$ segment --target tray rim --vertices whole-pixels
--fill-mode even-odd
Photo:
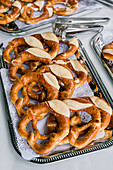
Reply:
[[[16,143],[16,138],[12,124],[12,123],[9,111],[8,105],[4,88],[3,83],[1,77],[1,73],[0,76],[0,80],[2,84],[2,89],[4,97],[7,107],[5,107],[6,111],[8,124],[10,133],[11,140],[14,148],[16,151],[24,160],[35,163],[40,164],[50,163],[58,161],[63,160],[74,157],[82,155],[88,153],[92,153],[92,152],[101,150],[109,147],[113,145],[113,138],[106,140],[108,141],[98,143],[94,145],[80,149],[76,150],[74,149],[67,151],[60,152],[60,155],[52,155],[45,157],[34,157],[33,159],[29,160],[24,159],[22,156]],[[113,103],[111,101],[112,99],[106,88],[97,71],[89,57],[81,41],[79,39],[80,50],[82,50],[82,54],[86,57],[85,58],[88,65],[88,68],[90,72],[97,84],[100,89],[102,88],[102,93],[107,102],[111,105],[112,109],[113,107]],[[101,88],[99,87],[102,86]]]
[[[93,36],[90,42],[91,47],[96,55],[99,61],[104,67],[108,73],[112,80],[113,78],[113,74],[107,65],[102,62],[104,61],[102,61],[100,56],[101,54],[97,46],[96,47],[96,43],[97,39],[100,39],[101,34],[102,36],[102,31],[99,32],[95,35]]]

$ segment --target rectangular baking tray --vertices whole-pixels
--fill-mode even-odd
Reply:
[[[97,0],[97,1],[107,5],[113,7],[113,0]]]
[[[101,57],[102,49],[104,45],[108,44],[113,41],[113,29],[109,30],[103,30],[103,31],[96,34],[91,40],[91,46],[94,51],[95,52],[98,59],[105,68],[112,79],[113,79],[113,74],[109,67],[107,65],[104,61],[102,61]]]
[[[89,153],[100,150],[107,148],[113,145],[113,139],[111,136],[111,138],[107,140],[104,142],[98,142],[91,146],[86,147],[82,149],[77,149],[72,147],[72,149],[71,150],[67,150],[65,151],[52,153],[51,155],[47,156],[36,157],[30,160],[30,162],[41,164],[48,163],[50,163],[62,160],[67,159],[78,156],[88,153]],[[81,54],[85,60],[85,63],[88,68],[89,71],[91,76],[96,83],[99,89],[99,92],[101,92],[103,96],[103,98],[111,105],[112,109],[113,107],[112,99],[107,90],[100,77],[90,59],[81,41],[79,41],[80,51]],[[15,133],[13,128],[12,121],[10,115],[8,106],[7,102],[4,88],[2,83],[4,97],[5,102],[6,106],[6,114],[9,127],[12,143],[17,153],[21,156],[21,154],[19,150],[17,145],[17,141]],[[2,57],[1,55],[1,67],[4,67]],[[1,81],[2,82],[2,78]]]
[[[18,19],[14,21],[11,23],[4,25],[5,26],[0,25],[0,30],[10,34],[11,35],[21,35],[19,34],[23,35],[26,34],[27,31],[33,30],[40,27],[43,27],[43,29],[49,27],[48,23],[49,24],[53,24],[54,23],[56,18],[61,16],[59,16],[55,15],[47,19],[41,21],[37,23],[31,24],[30,25],[18,20]],[[79,7],[73,14],[69,15],[68,16],[69,17],[73,16],[76,17],[82,16],[90,13],[95,12],[103,7],[104,6],[99,3],[93,0],[92,1],[90,0],[80,0],[79,3],[80,6]],[[62,17],[66,17],[66,16],[62,16]]]

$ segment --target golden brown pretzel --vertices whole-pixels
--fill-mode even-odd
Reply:
[[[50,4],[48,4],[44,5],[43,10],[43,14],[41,14],[41,15],[37,17],[33,17],[32,15],[30,16],[29,17],[28,13],[31,12],[31,15],[33,13],[32,9],[29,5],[28,3],[26,6],[25,4],[21,11],[21,15],[25,21],[25,22],[29,24],[33,23],[37,23],[42,20],[46,19],[52,16],[53,14],[53,9]],[[37,5],[36,3],[35,5]]]
[[[50,101],[44,102],[37,105],[33,107],[32,107],[26,111],[27,116],[26,114],[23,118],[24,119],[25,117],[25,119],[22,124],[20,119],[20,121],[18,127],[18,131],[20,134],[22,136],[26,138],[29,144],[33,149],[36,152],[40,154],[46,154],[53,150],[61,140],[67,136],[69,132],[69,119],[70,113],[68,108],[62,101],[56,100],[52,100]],[[40,135],[38,130],[37,130],[33,133],[31,133],[28,137],[28,134],[26,130],[26,127],[29,121],[34,119],[39,115],[43,113],[45,113],[49,112],[55,116],[59,124],[59,127],[56,133],[50,133],[48,136],[48,140],[44,146],[41,146],[35,142],[39,139],[40,139]]]
[[[7,47],[5,49],[3,53],[3,58],[5,62],[10,63],[11,61],[10,54],[14,49],[18,47],[24,46],[27,47],[25,46],[30,47],[37,47],[41,49],[44,49],[42,43],[34,36],[36,35],[30,35],[32,36],[22,37],[16,38],[14,39],[10,42],[9,43]]]
[[[57,64],[53,64],[51,65],[43,66],[38,69],[37,71],[44,73],[45,72],[50,72],[56,76],[59,81],[60,87],[61,87],[60,90],[61,90],[59,94],[59,96],[61,100],[63,99],[70,98],[72,95],[75,88],[74,82],[73,75],[70,69],[65,66],[64,66]],[[62,86],[61,82],[65,83],[64,84],[63,86],[63,90],[62,91]]]
[[[102,49],[102,53],[105,59],[109,60],[113,60],[113,42],[109,43],[109,44],[104,46]]]
[[[21,9],[21,5],[22,6],[20,1],[15,1],[12,5],[11,7],[13,11],[11,14],[6,14],[2,17],[0,19],[0,24],[4,25],[13,21],[19,17]]]
[[[47,2],[52,4],[51,5],[59,4],[63,4],[67,6],[66,8],[58,8],[60,7],[54,8],[53,6],[53,10],[55,14],[65,16],[66,15],[70,15],[75,12],[79,5],[77,1],[75,0],[50,0]]]
[[[56,60],[60,60],[61,58],[61,60],[66,59],[70,57],[74,54],[75,54],[79,47],[79,45],[78,41],[76,37],[73,38],[65,43],[68,44],[69,47],[67,51],[63,53],[57,55],[54,59]]]
[[[78,60],[54,60],[53,63],[59,63],[57,64],[65,65],[71,70],[75,73],[77,74],[77,78],[76,76],[74,77],[75,87],[78,87],[82,85],[86,82],[87,78],[87,74],[88,74],[86,70]]]
[[[9,9],[9,8],[1,4],[0,7],[0,15],[8,11]],[[3,14],[3,16],[4,16],[4,15]]]
[[[13,3],[13,1],[9,0],[0,0],[0,1],[3,5],[7,7],[11,7]]]
[[[26,95],[22,96],[24,97],[20,99],[18,96],[18,91],[24,87],[27,87],[29,83],[33,82],[37,82],[35,83],[39,84],[45,88],[47,92],[46,100],[48,100],[57,99],[58,97],[59,89],[58,82],[55,76],[54,76],[50,73],[44,73],[44,74],[37,72],[33,73],[35,72],[32,72],[28,73],[24,75],[14,83],[11,89],[10,93],[10,97],[13,104],[18,103],[19,100],[19,104],[16,104],[15,106],[18,112],[19,116],[23,116],[21,115],[25,112],[21,109],[23,109],[24,103],[22,102],[27,101],[28,101],[28,96]],[[19,105],[19,109],[18,107]],[[29,102],[28,103],[29,105]]]
[[[38,48],[30,48],[28,49],[27,50],[22,52],[15,58],[11,61],[9,69],[9,76],[10,80],[14,82],[19,78],[16,74],[19,68],[20,70],[21,68],[24,73],[27,72],[25,73],[29,72],[29,68],[28,70],[24,68],[25,67],[21,65],[27,61],[39,61],[43,63],[47,64],[52,62],[51,57],[48,53],[43,50],[42,50]]]

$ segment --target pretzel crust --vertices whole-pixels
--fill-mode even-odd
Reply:
[[[109,60],[113,60],[113,42],[109,43],[109,44],[104,46],[102,50],[102,53],[105,59]]]
[[[19,17],[21,8],[21,2],[19,1],[15,1],[12,5],[11,7],[13,11],[11,14],[6,14],[1,18],[0,19],[0,24],[3,25],[4,25],[11,22],[15,20]]]
[[[26,111],[26,115],[21,119],[18,125],[18,131],[20,135],[26,138],[29,144],[33,149],[36,152],[40,154],[46,154],[53,150],[62,139],[68,134],[69,130],[69,110],[67,106],[61,101],[55,100],[51,100],[51,101],[40,103],[34,107],[32,107]],[[56,133],[51,133],[47,136],[48,138],[48,142],[43,146],[41,146],[35,142],[39,139],[40,139],[40,135],[38,129],[33,133],[30,134],[30,136],[26,130],[26,127],[29,121],[33,120],[34,119],[38,116],[43,113],[46,113],[49,112],[55,116],[59,124],[59,127]],[[63,110],[61,110],[57,109],[56,106],[60,106],[61,107],[59,108]],[[66,112],[66,116],[65,114]]]

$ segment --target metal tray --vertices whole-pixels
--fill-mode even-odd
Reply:
[[[56,152],[48,156],[46,156],[36,157],[31,160],[30,161],[30,162],[42,164],[46,163],[50,163],[55,162],[61,160],[68,159],[77,156],[82,155],[88,153],[89,153],[100,150],[107,148],[113,145],[113,139],[111,136],[111,138],[107,140],[104,142],[100,141],[91,146],[89,144],[89,146],[82,149],[77,149],[72,147],[72,149],[71,150],[67,150],[62,152]],[[97,72],[88,55],[81,41],[79,41],[80,51],[81,54],[85,60],[85,63],[88,68],[89,71],[91,76],[96,83],[99,89],[99,91],[97,92],[101,92],[103,96],[103,98],[111,105],[112,109],[113,107],[112,99],[109,94],[100,77]],[[13,145],[18,154],[21,156],[21,152],[20,154],[17,144],[17,140],[14,131],[10,115],[5,93],[4,88],[3,86],[4,100],[5,98],[6,108],[7,120],[8,122],[10,133],[11,138],[12,142]],[[2,55],[1,57],[1,66],[3,65],[2,62],[3,64]],[[98,95],[98,93],[94,93],[96,94],[94,95]]]
[[[59,17],[59,18],[62,16],[53,15],[52,17],[41,21],[37,23],[31,24],[30,25],[20,21],[18,19],[8,24],[4,25],[0,25],[0,30],[10,34],[13,35],[18,35],[22,34],[22,35],[26,34],[27,31],[33,30],[42,26],[43,28],[43,29],[48,27],[48,24],[53,23],[54,23],[56,18]],[[99,4],[101,3],[99,3],[93,0],[92,1],[88,0],[82,1],[84,0],[80,0],[79,3],[80,6],[79,7],[74,13],[68,16],[69,17],[73,16],[76,17],[82,16],[90,13],[95,12],[104,6]],[[63,16],[64,18],[67,16]]]
[[[97,1],[107,5],[113,7],[113,0],[97,0]]]
[[[102,64],[103,64],[109,74],[112,79],[113,79],[113,73],[104,61],[102,61],[101,57],[102,53],[102,49],[104,45],[110,43],[112,40],[113,42],[113,30],[106,30],[108,31],[105,30],[101,32],[98,32],[91,40],[91,46],[94,51],[96,54],[96,55],[101,63]]]

